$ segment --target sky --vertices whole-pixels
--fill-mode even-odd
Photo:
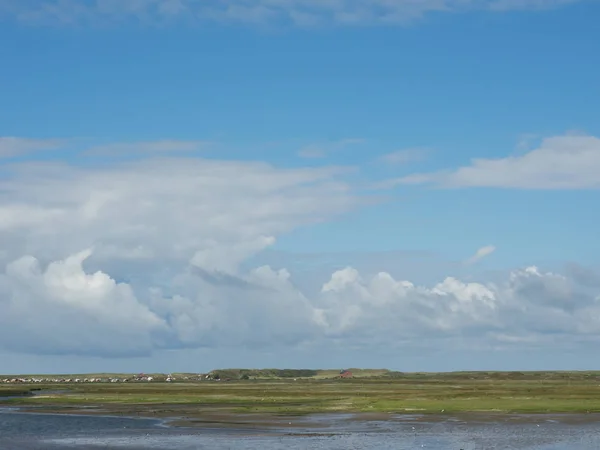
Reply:
[[[76,373],[106,371],[202,372],[223,367],[337,368],[366,367],[411,371],[600,369],[596,356],[600,335],[600,126],[599,1],[590,0],[13,0],[0,0],[0,373]]]

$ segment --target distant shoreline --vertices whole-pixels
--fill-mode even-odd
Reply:
[[[224,369],[215,369],[208,372],[187,373],[179,372],[148,372],[136,373],[108,372],[100,373],[96,372],[71,374],[0,374],[0,386],[4,383],[11,382],[18,383],[22,380],[37,380],[57,382],[74,382],[78,380],[90,379],[142,381],[165,381],[169,378],[180,381],[198,381],[209,379],[276,379],[309,378],[313,379],[336,378],[343,372],[348,372],[355,378],[449,378],[464,377],[513,379],[525,377],[567,377],[571,376],[582,377],[600,377],[600,370],[579,370],[573,371],[565,370],[525,371],[483,371],[417,372],[408,372],[386,369],[369,369],[353,368],[331,369],[263,369],[228,368]]]

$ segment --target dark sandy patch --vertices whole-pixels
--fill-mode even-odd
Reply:
[[[191,408],[187,405],[158,405],[142,407],[121,406],[111,407],[90,407],[86,408],[57,405],[46,405],[37,407],[23,407],[18,410],[26,413],[101,416],[108,416],[130,418],[162,419],[167,425],[175,427],[191,427],[237,429],[260,429],[264,430],[290,428],[307,429],[326,428],[328,424],[318,421],[311,421],[309,416],[295,416],[261,413],[254,413],[244,414],[218,411],[214,411],[215,408]]]

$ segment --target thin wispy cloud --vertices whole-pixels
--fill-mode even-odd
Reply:
[[[547,9],[580,2],[582,0],[495,0],[489,2],[490,9],[498,11],[518,10],[527,9]]]
[[[543,139],[537,148],[516,156],[509,156],[502,158],[474,158],[469,165],[453,169],[429,173],[417,173],[379,183],[378,188],[390,188],[400,185],[409,185],[430,184],[445,188],[482,187],[551,190],[600,189],[600,138],[588,135],[570,134]]]
[[[205,149],[212,145],[212,142],[199,141],[163,140],[157,141],[123,142],[119,142],[95,146],[85,151],[85,154],[89,156],[116,156],[138,154],[142,155],[145,154],[167,154],[191,152]]]
[[[480,248],[465,262],[470,265],[476,263],[482,259],[490,255],[495,252],[496,248],[496,247],[492,245],[488,245]]]
[[[397,164],[405,164],[411,162],[421,161],[427,157],[430,151],[426,148],[415,148],[411,148],[398,150],[381,156],[378,160],[383,163],[396,165]]]
[[[360,144],[365,142],[365,139],[353,138],[347,138],[336,141],[320,143],[315,143],[305,146],[298,151],[298,156],[305,158],[324,158],[333,152],[341,150],[351,145]]]
[[[533,133],[527,133],[519,136],[516,146],[516,150],[520,152],[524,152],[532,150],[534,143],[541,137]]]
[[[476,10],[498,11],[554,8],[586,0],[377,0],[364,0],[360,2],[351,0],[152,0],[0,0],[0,14],[33,24],[45,23],[74,24],[82,22],[114,22],[127,19],[151,23],[179,20],[206,22],[233,22],[251,24],[279,23],[305,27],[331,24],[352,25],[401,24],[421,17],[429,12],[450,12]]]
[[[4,137],[0,137],[0,158],[8,158],[49,150],[55,150],[61,148],[66,142],[66,140],[56,139],[38,139],[15,137],[8,136]]]

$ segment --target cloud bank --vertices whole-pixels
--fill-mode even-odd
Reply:
[[[345,25],[386,25],[403,23],[433,12],[443,13],[469,10],[500,11],[554,8],[586,0],[375,0],[175,0],[0,0],[0,13],[27,23],[48,23],[71,24],[86,22],[120,21],[126,19],[133,19],[148,23],[156,23],[175,20],[183,20],[191,22],[216,22],[252,24],[287,23],[302,27],[332,24]]]
[[[102,271],[87,272],[82,264],[93,252],[86,250],[43,266],[35,257],[25,256],[9,263],[0,278],[1,300],[0,345],[7,350],[40,354],[64,354],[110,356],[144,356],[161,349],[202,348],[239,348],[264,349],[309,345],[338,344],[345,349],[410,348],[416,342],[440,349],[446,340],[463,338],[473,350],[485,346],[504,348],[514,345],[536,347],[556,343],[572,345],[582,341],[597,342],[600,329],[600,297],[592,290],[563,275],[541,271],[535,267],[515,270],[500,284],[461,281],[451,276],[432,286],[419,286],[407,281],[396,279],[384,272],[365,277],[350,267],[334,272],[317,295],[308,296],[294,284],[289,271],[265,266],[228,276],[213,271],[210,277],[191,268],[173,277],[167,290],[151,285],[133,287],[127,283],[117,281]]]
[[[465,281],[449,276],[427,287],[385,273],[361,273],[350,266],[326,275],[317,293],[299,284],[286,267],[249,266],[250,258],[275,243],[277,238],[299,227],[328,220],[359,207],[364,201],[346,180],[345,168],[331,167],[283,169],[262,163],[213,160],[181,157],[152,157],[93,168],[64,163],[32,162],[5,164],[0,182],[0,337],[0,348],[11,351],[45,354],[116,356],[148,355],[159,349],[202,348],[257,348],[317,346],[325,344],[368,350],[375,347],[398,348],[427,342],[439,349],[447,340],[460,338],[474,346],[532,346],[597,340],[600,329],[600,274],[580,268],[571,268],[565,276],[532,267],[513,270],[500,281]]]

